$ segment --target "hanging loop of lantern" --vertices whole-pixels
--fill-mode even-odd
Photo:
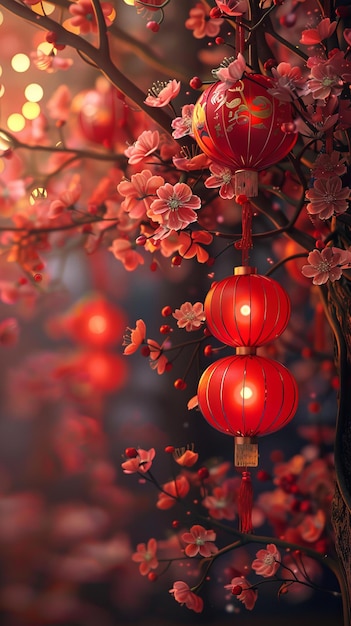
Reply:
[[[219,81],[206,88],[195,105],[193,116],[193,133],[196,141],[203,152],[213,161],[224,165],[235,172],[235,195],[244,194],[248,197],[258,196],[258,171],[265,169],[284,159],[296,144],[297,134],[285,132],[293,120],[290,103],[281,102],[267,91],[273,85],[268,77],[258,74],[248,74],[227,88]]]

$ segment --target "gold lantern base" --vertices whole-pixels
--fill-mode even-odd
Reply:
[[[252,437],[234,437],[234,463],[235,467],[258,467],[258,443],[256,438]]]

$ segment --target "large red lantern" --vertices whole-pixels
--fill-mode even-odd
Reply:
[[[242,266],[235,268],[234,274],[214,284],[206,296],[204,307],[208,329],[219,340],[234,347],[245,346],[261,346],[279,337],[286,327],[290,317],[290,301],[286,292],[278,282],[271,278],[257,274],[255,268]]]
[[[292,122],[292,110],[290,104],[274,98],[267,90],[272,84],[269,78],[259,74],[248,74],[225,90],[221,82],[214,83],[203,92],[195,106],[193,116],[193,131],[195,139],[203,152],[214,161],[223,164],[235,172],[236,194],[244,194],[248,197],[257,195],[258,191],[257,172],[267,168],[285,158],[296,143],[297,134],[284,132]]]

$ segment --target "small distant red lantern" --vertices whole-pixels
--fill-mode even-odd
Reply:
[[[213,84],[204,91],[195,105],[193,116],[193,131],[195,139],[201,149],[211,160],[223,164],[235,172],[235,194],[244,194],[248,197],[256,196],[258,192],[258,171],[265,169],[284,159],[294,146],[297,139],[297,133],[284,132],[293,121],[291,107],[289,103],[279,101],[266,91],[273,85],[268,77],[258,74],[248,74],[223,92],[223,83],[219,82]]]
[[[235,268],[234,274],[214,284],[206,296],[204,307],[208,329],[219,340],[234,347],[245,346],[261,346],[279,337],[286,327],[289,320],[291,307],[288,295],[281,285],[272,278],[257,274],[256,268],[245,266]]]
[[[298,394],[296,382],[287,368],[277,361],[256,355],[246,354],[237,354],[216,361],[205,370],[200,379],[198,387],[198,401],[200,409],[209,424],[221,432],[236,437],[245,437],[254,438],[275,432],[290,422],[296,411]]]
[[[90,387],[90,391],[104,394],[115,392],[123,387],[126,382],[128,373],[127,365],[122,356],[104,351],[95,350],[97,351],[88,351],[83,353],[79,356],[76,364],[79,368],[79,373],[84,383]]]

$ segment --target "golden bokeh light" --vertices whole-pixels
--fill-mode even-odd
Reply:
[[[53,52],[53,48],[52,44],[46,41],[43,41],[38,45],[37,50],[41,52],[46,55],[49,55],[53,53],[56,54],[54,50]]]
[[[47,2],[43,1],[31,6],[32,10],[39,15],[49,15],[53,13],[55,9],[56,8],[54,4]]]
[[[37,118],[40,114],[41,109],[40,108],[39,104],[35,102],[27,102],[23,105],[22,109],[22,113],[25,118],[29,120],[33,120]]]
[[[5,91],[5,86],[2,84],[0,84],[0,98],[4,95]]]
[[[30,102],[34,103],[39,102],[42,98],[44,93],[43,89],[40,84],[34,83],[32,83],[27,85],[24,92],[25,94],[26,99]]]
[[[25,125],[25,119],[22,114],[17,113],[13,113],[8,117],[7,122],[7,127],[13,132],[18,132],[24,129]]]
[[[0,24],[1,26],[4,20],[4,17],[2,12],[0,10]]]
[[[12,146],[12,142],[10,137],[5,133],[1,131],[0,132],[0,149],[1,151],[5,151],[11,148]]]
[[[29,202],[32,207],[38,199],[39,200],[47,198],[48,193],[45,187],[37,187],[32,190],[29,198]]]
[[[28,56],[26,54],[22,53],[18,53],[13,56],[11,60],[11,65],[14,71],[21,73],[25,72],[29,69],[30,65],[30,60]]]

